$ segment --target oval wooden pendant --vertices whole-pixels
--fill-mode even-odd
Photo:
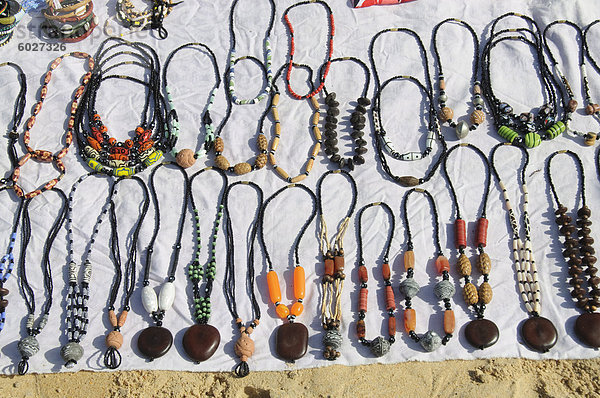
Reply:
[[[307,351],[308,345],[308,330],[304,324],[293,322],[295,323],[287,323],[278,327],[276,334],[276,351],[278,356],[287,361],[294,361],[304,356]]]
[[[190,358],[196,362],[200,362],[208,360],[216,351],[220,343],[220,334],[216,328],[207,324],[195,324],[187,329],[183,337],[183,347]]]
[[[486,319],[477,319],[469,322],[465,328],[465,336],[468,342],[474,347],[481,349],[487,348],[495,344],[499,337],[499,331],[494,322]]]
[[[577,318],[575,325],[575,332],[578,338],[585,344],[595,348],[600,348],[600,313],[584,313]]]
[[[165,328],[156,326],[152,326],[143,330],[138,337],[137,344],[139,350],[144,356],[151,360],[161,357],[167,353],[171,347],[173,342],[173,337],[170,331]]]
[[[558,334],[555,327],[551,321],[543,317],[531,317],[523,323],[521,330],[521,334],[527,346],[536,351],[544,353],[549,351],[556,343]]]

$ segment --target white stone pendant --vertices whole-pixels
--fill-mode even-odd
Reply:
[[[166,311],[166,310],[170,309],[174,302],[175,296],[175,287],[173,282],[165,282],[162,286],[159,295],[159,306],[160,310]]]
[[[158,310],[158,299],[156,293],[152,287],[148,285],[142,288],[142,302],[145,310],[150,314]]]

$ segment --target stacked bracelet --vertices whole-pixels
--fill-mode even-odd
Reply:
[[[25,13],[24,9],[21,6],[16,0],[0,0],[0,47],[1,47],[8,43],[12,37],[15,29]]]
[[[92,0],[52,0],[48,2],[48,7],[42,12],[46,20],[41,26],[46,35],[52,38],[68,43],[78,42],[89,36],[97,25],[98,21],[94,11],[94,6]]]

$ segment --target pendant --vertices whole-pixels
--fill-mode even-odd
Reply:
[[[303,357],[307,351],[308,345],[308,330],[305,325],[295,322],[293,323],[287,323],[278,327],[276,333],[276,352],[278,356],[287,361],[294,361]]]
[[[183,337],[183,346],[188,356],[197,363],[208,360],[216,351],[220,343],[220,334],[216,328],[207,324],[195,324],[187,329]]]
[[[600,348],[600,313],[584,313],[577,318],[575,325],[575,332],[578,338],[585,344],[595,348]]]
[[[558,335],[555,327],[551,321],[543,317],[531,317],[522,324],[521,329],[521,334],[527,346],[536,351],[544,353],[547,352],[556,344]]]
[[[161,357],[167,353],[171,347],[173,342],[173,337],[170,331],[165,328],[157,326],[152,326],[143,330],[138,337],[137,346],[141,353],[150,360],[152,360]]]
[[[468,342],[474,347],[481,349],[487,348],[495,344],[499,337],[499,331],[494,322],[486,319],[477,319],[468,323],[465,329],[465,336]]]

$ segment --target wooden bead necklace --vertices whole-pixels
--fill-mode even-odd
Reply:
[[[0,3],[0,48],[10,42],[14,34],[15,29],[25,14],[25,11],[18,1],[14,0],[2,0]]]
[[[546,178],[550,186],[555,205],[556,223],[559,227],[557,232],[564,237],[563,245],[565,249],[563,254],[569,267],[568,273],[570,277],[571,295],[577,302],[577,307],[584,313],[575,320],[575,335],[585,344],[594,348],[600,348],[600,313],[596,312],[600,307],[600,279],[597,275],[598,269],[594,266],[597,260],[593,246],[594,240],[591,236],[591,211],[586,202],[585,187],[585,177],[583,163],[577,154],[569,150],[561,150],[553,153],[548,157],[545,168]],[[575,221],[567,213],[568,209],[559,199],[555,184],[552,179],[551,168],[553,159],[560,154],[570,156],[577,166],[578,172],[581,207],[577,212]],[[583,274],[587,274],[588,280],[584,279]]]
[[[339,349],[341,348],[342,338],[340,331],[342,313],[341,300],[345,278],[344,268],[345,264],[343,242],[344,237],[349,227],[351,218],[355,210],[358,194],[356,182],[350,174],[343,170],[330,170],[323,174],[317,183],[316,189],[317,205],[319,220],[319,234],[320,248],[324,270],[322,281],[321,320],[325,335],[323,336],[324,358],[328,360],[336,360],[340,355]],[[337,174],[344,176],[350,184],[352,194],[348,212],[338,225],[336,233],[330,241],[327,226],[324,215],[323,207],[325,203],[323,199],[323,183],[327,176]],[[338,204],[337,200],[331,202]]]
[[[29,213],[29,207],[33,198],[25,200],[22,215],[23,220],[22,224],[21,251],[18,264],[20,289],[25,300],[28,312],[26,327],[27,336],[21,338],[17,346],[21,357],[17,370],[20,375],[26,374],[29,368],[29,359],[39,352],[40,346],[36,336],[40,334],[46,325],[53,302],[53,280],[50,259],[50,253],[55,239],[61,229],[66,217],[67,209],[67,197],[59,188],[52,190],[57,193],[61,203],[61,207],[44,243],[43,255],[41,259],[43,275],[44,295],[45,299],[42,305],[41,314],[36,323],[35,315],[36,305],[34,292],[27,278],[26,261],[27,250],[32,234],[31,223]]]
[[[175,6],[181,4],[183,1],[174,2],[174,0],[151,0],[151,6],[144,10],[138,10],[131,0],[117,0],[116,7],[116,16],[119,22],[132,31],[137,32],[147,29],[156,29],[160,39],[165,39],[169,36],[166,29],[163,25],[164,18],[170,14]]]
[[[187,207],[190,194],[189,178],[184,169],[175,163],[164,162],[152,170],[150,175],[149,186],[155,212],[155,224],[153,233],[146,250],[146,259],[144,268],[143,285],[141,292],[142,304],[154,322],[156,326],[149,326],[140,333],[137,340],[137,346],[140,352],[151,361],[166,354],[172,346],[173,337],[170,331],[163,326],[165,312],[171,308],[175,300],[176,289],[174,284],[181,246],[183,230],[187,216]],[[172,169],[179,171],[183,175],[184,188],[181,213],[179,217],[178,225],[166,282],[161,285],[159,296],[154,289],[150,284],[150,270],[152,263],[152,256],[161,225],[160,211],[155,179],[156,172],[167,166],[172,166]]]
[[[479,64],[479,41],[476,31],[466,22],[456,18],[449,18],[442,21],[435,26],[433,30],[432,41],[434,51],[434,55],[438,68],[438,85],[439,91],[438,100],[440,108],[439,113],[439,117],[442,123],[446,123],[455,130],[456,135],[458,139],[466,138],[469,132],[476,130],[479,125],[485,121],[485,114],[483,111],[483,99],[481,95],[481,84],[479,80],[479,75],[480,71]],[[437,36],[440,28],[446,23],[453,23],[464,27],[470,34],[473,40],[474,50],[473,66],[471,79],[473,92],[472,99],[472,103],[474,109],[470,116],[471,126],[464,120],[458,122],[453,120],[454,115],[454,111],[446,105],[448,98],[446,91],[446,84],[440,55],[437,43]]]
[[[229,27],[232,43],[229,54],[228,85],[229,96],[235,105],[255,104],[266,98],[270,92],[273,79],[272,64],[271,35],[273,28],[276,11],[275,0],[269,0],[270,8],[270,15],[268,27],[265,34],[264,43],[264,63],[258,61],[264,68],[266,72],[265,77],[265,84],[260,92],[254,98],[248,99],[240,99],[237,95],[235,89],[235,66],[238,61],[244,59],[249,59],[249,57],[237,58],[236,39],[234,25],[234,16],[235,8],[240,0],[234,0],[231,7],[229,19]]]
[[[136,278],[137,246],[142,225],[147,213],[150,202],[150,195],[147,187],[143,180],[136,176],[129,178],[136,182],[142,189],[143,197],[140,213],[130,232],[131,236],[127,253],[127,259],[123,268],[122,264],[118,233],[118,227],[115,200],[117,193],[117,185],[125,179],[120,177],[112,186],[110,195],[111,199],[109,217],[111,228],[110,246],[113,263],[115,267],[115,274],[109,298],[107,310],[108,317],[112,330],[107,333],[105,340],[107,350],[104,355],[104,365],[110,369],[116,369],[120,366],[122,358],[118,350],[123,344],[123,336],[120,330],[125,324],[130,307],[129,303],[135,287]],[[125,276],[123,284],[124,296],[121,313],[117,316],[115,306],[124,271]],[[127,202],[131,201],[131,197],[127,197]]]
[[[259,324],[261,312],[256,296],[255,287],[254,246],[257,233],[260,213],[263,203],[263,191],[256,183],[248,181],[236,181],[228,186],[225,192],[223,201],[225,214],[226,262],[226,267],[224,281],[224,291],[228,308],[240,333],[239,337],[234,346],[234,351],[241,361],[234,367],[234,373],[239,377],[246,377],[249,373],[248,359],[254,354],[255,348],[254,342],[251,338],[251,334]],[[231,191],[237,186],[248,186],[255,190],[258,202],[256,211],[250,225],[250,233],[247,240],[246,289],[252,310],[251,321],[247,327],[239,315],[237,308],[235,281],[235,250],[232,217],[229,208],[229,199]]]
[[[287,66],[287,70],[285,75],[285,79],[287,90],[291,96],[298,100],[311,98],[318,94],[323,88],[325,84],[325,80],[329,72],[333,51],[333,40],[335,33],[335,25],[332,10],[326,2],[321,0],[306,0],[293,4],[284,11],[283,16],[290,37]],[[295,49],[295,39],[293,26],[289,18],[289,12],[293,9],[297,7],[311,4],[319,4],[324,7],[327,13],[327,21],[329,25],[329,36],[327,42],[328,49],[323,73],[320,76],[320,84],[315,88],[314,84],[311,85],[311,91],[305,95],[299,95],[293,90],[290,83],[292,70],[295,65],[294,61]]]
[[[306,290],[306,282],[305,271],[299,260],[299,247],[303,236],[317,214],[317,198],[311,190],[302,184],[291,184],[281,188],[265,200],[259,215],[259,238],[268,268],[266,277],[268,286],[270,301],[274,304],[277,315],[283,320],[287,319],[288,323],[284,323],[277,328],[275,340],[276,352],[279,357],[287,361],[294,361],[303,357],[308,349],[308,330],[304,324],[295,321],[303,313]],[[277,272],[274,269],[273,264],[266,245],[264,228],[266,211],[269,204],[284,191],[295,188],[301,189],[308,194],[312,201],[313,208],[307,219],[300,229],[293,246],[293,250],[295,263],[293,269],[293,280],[295,303],[289,307],[281,302],[282,298],[281,289]]]
[[[98,19],[94,13],[94,3],[90,0],[47,0],[48,7],[42,11],[45,20],[40,27],[49,38],[56,39],[66,43],[74,43],[79,42],[90,36],[98,23]]]
[[[372,38],[369,48],[369,56],[373,71],[375,86],[375,95],[372,108],[372,112],[375,132],[375,148],[383,169],[390,178],[401,186],[410,187],[422,184],[432,178],[440,163],[443,155],[447,149],[447,145],[443,136],[440,131],[440,127],[437,119],[433,97],[433,93],[426,50],[421,39],[417,33],[409,29],[403,28],[391,28],[380,31]],[[397,151],[383,126],[381,114],[381,96],[384,89],[392,82],[407,80],[417,85],[429,103],[426,107],[428,114],[428,130],[425,150],[420,152],[415,151],[403,153]],[[403,32],[413,37],[418,45],[422,57],[425,81],[425,85],[415,77],[402,75],[391,77],[382,84],[376,66],[374,56],[374,46],[378,38],[386,32]],[[437,160],[433,163],[425,176],[421,178],[410,176],[398,176],[392,173],[383,151],[384,148],[394,159],[405,161],[416,161],[427,157],[433,151],[433,142],[437,139],[441,148],[441,153]]]
[[[587,78],[587,73],[584,72],[582,79],[586,95],[586,101],[588,104],[585,109],[588,115],[592,115],[596,120],[600,121],[600,108],[597,103],[593,102],[590,91],[589,86],[589,81]],[[588,40],[588,36],[590,29],[600,23],[600,20],[595,20],[586,27],[583,32],[582,39],[583,43],[582,50],[585,56],[589,61],[593,68],[600,74],[600,66],[592,56],[589,47]]]
[[[211,315],[211,295],[216,273],[216,243],[223,215],[224,207],[223,201],[225,192],[228,186],[227,176],[222,170],[208,167],[199,171],[190,177],[190,202],[195,224],[195,239],[193,260],[189,266],[187,275],[192,287],[192,313],[195,324],[187,329],[183,338],[183,346],[189,357],[197,363],[208,360],[216,351],[220,343],[220,336],[219,331],[208,323]],[[201,237],[201,221],[200,214],[193,195],[193,182],[201,175],[211,170],[219,174],[223,182],[217,202],[217,208],[210,238],[207,245],[209,254],[206,262],[203,267],[200,261]],[[204,292],[202,292],[201,284],[204,279]]]
[[[395,308],[395,299],[390,279],[391,273],[388,259],[391,243],[393,239],[395,226],[395,218],[392,209],[385,202],[376,202],[365,205],[358,211],[357,236],[357,259],[359,282],[359,287],[358,320],[356,324],[356,330],[358,339],[361,344],[369,347],[372,353],[376,357],[381,357],[388,353],[391,345],[395,342],[396,327]],[[386,242],[381,260],[381,271],[385,288],[385,296],[386,310],[388,318],[388,340],[381,336],[370,341],[366,339],[366,330],[365,319],[367,311],[368,297],[368,271],[365,264],[362,240],[362,217],[365,210],[376,206],[380,206],[388,213],[390,221],[388,237]]]
[[[507,143],[500,143],[493,147],[490,157],[490,163],[491,169],[497,180],[502,193],[512,233],[513,261],[517,277],[519,292],[526,310],[531,317],[521,325],[521,334],[526,344],[531,348],[540,352],[547,352],[556,344],[558,334],[556,328],[550,320],[541,316],[541,295],[536,262],[533,255],[531,239],[531,227],[528,210],[529,206],[529,195],[526,180],[526,173],[529,162],[529,154],[523,146],[514,146]],[[497,150],[504,146],[516,147],[522,152],[523,160],[522,167],[516,172],[520,177],[521,189],[523,197],[521,215],[523,232],[523,239],[521,238],[520,227],[515,211],[511,205],[506,187],[498,172],[494,162]]]
[[[30,135],[48,92],[48,86],[51,80],[53,72],[55,71],[65,58],[70,57],[87,60],[90,71],[94,68],[94,60],[90,55],[80,52],[71,52],[63,55],[55,59],[51,64],[48,71],[45,75],[43,80],[44,82],[40,91],[39,98],[30,117],[27,121],[23,135],[23,143],[27,152],[19,161],[12,174],[13,188],[18,196],[28,199],[36,196],[54,187],[65,175],[66,169],[62,159],[66,156],[73,139],[73,131],[78,108],[81,97],[91,76],[91,72],[85,73],[79,86],[74,93],[70,108],[70,113],[67,130],[64,135],[64,143],[62,148],[54,154],[48,150],[39,149],[35,150],[30,146]],[[19,179],[22,173],[22,167],[31,159],[43,163],[52,163],[59,172],[59,176],[47,182],[40,187],[26,194],[18,184]]]
[[[365,82],[360,96],[356,101],[355,109],[350,118],[350,124],[353,131],[351,135],[355,145],[353,157],[344,158],[339,152],[337,135],[338,117],[340,114],[339,107],[340,103],[336,99],[336,92],[328,92],[324,85],[323,92],[325,96],[325,103],[327,108],[324,126],[325,146],[324,152],[329,158],[330,162],[341,169],[346,167],[351,171],[358,165],[365,164],[364,154],[368,151],[366,147],[367,142],[364,138],[364,131],[367,121],[365,115],[371,100],[366,97],[368,95],[370,80],[370,73],[369,69],[365,63],[359,59],[354,57],[345,57],[332,59],[331,63],[337,62],[350,61],[355,63],[363,69],[365,76]],[[320,67],[320,75],[323,74],[326,63]]]
[[[14,68],[17,72],[20,89],[16,99],[11,123],[7,127],[8,133],[7,135],[8,139],[8,153],[12,168],[15,169],[18,165],[18,158],[16,146],[19,135],[17,132],[22,120],[26,103],[27,83],[27,79],[25,74],[19,65],[11,62],[5,62],[0,64],[0,68],[7,66]],[[0,183],[5,183],[9,180],[4,179],[0,179]]]
[[[416,342],[420,344],[428,353],[436,350],[442,345],[446,345],[453,335],[455,327],[455,319],[451,304],[451,299],[456,291],[454,285],[449,279],[450,263],[444,255],[441,247],[439,235],[439,222],[437,209],[432,195],[426,190],[419,188],[412,188],[404,195],[402,207],[407,238],[406,249],[404,253],[404,266],[407,273],[406,279],[400,283],[399,291],[405,296],[404,324],[406,333]],[[409,197],[415,192],[422,193],[429,201],[433,217],[436,254],[435,264],[437,272],[442,276],[442,280],[436,284],[433,290],[437,298],[444,303],[444,312],[443,323],[445,336],[441,337],[433,330],[429,330],[424,334],[420,336],[415,332],[416,324],[416,311],[411,307],[413,298],[417,296],[420,287],[414,279],[415,258],[414,249],[409,221],[407,206]]]
[[[499,331],[494,322],[484,318],[484,312],[487,304],[491,302],[493,293],[489,280],[489,275],[491,271],[491,261],[484,249],[487,244],[487,232],[489,223],[486,217],[486,211],[491,181],[490,165],[486,156],[480,149],[471,144],[461,143],[449,149],[443,161],[443,173],[449,187],[456,214],[454,225],[456,247],[459,253],[457,261],[458,272],[464,280],[463,296],[467,305],[472,306],[475,313],[476,319],[469,322],[465,329],[465,336],[468,342],[474,347],[481,349],[489,347],[496,343],[499,337]],[[450,154],[459,148],[468,148],[478,154],[484,164],[485,172],[485,177],[483,197],[480,207],[480,216],[477,222],[477,232],[475,242],[478,254],[477,267],[484,278],[478,289],[471,281],[471,263],[465,252],[467,245],[466,223],[461,215],[459,203],[456,191],[449,174],[447,165]]]
[[[208,56],[213,67],[216,82],[209,95],[208,102],[202,114],[202,122],[205,131],[204,136],[204,141],[202,147],[196,151],[187,148],[179,150],[173,146],[171,153],[181,167],[186,168],[190,167],[195,164],[196,160],[205,156],[207,152],[212,146],[215,139],[213,122],[210,115],[210,111],[214,102],[216,93],[221,84],[221,78],[215,56],[212,50],[207,46],[201,43],[196,42],[184,44],[172,51],[167,58],[163,70],[163,79],[167,101],[167,123],[171,124],[167,132],[173,136],[173,141],[177,140],[180,134],[180,124],[177,112],[173,104],[173,99],[171,91],[167,81],[167,74],[168,68],[173,58],[179,51],[196,47],[199,51],[204,53]]]
[[[558,86],[562,95],[561,97],[563,102],[565,115],[563,119],[568,133],[583,138],[585,146],[592,146],[596,143],[597,133],[591,132],[587,133],[571,129],[572,114],[577,110],[578,103],[575,99],[575,95],[567,78],[562,71],[556,58],[550,48],[548,41],[548,32],[552,27],[560,25],[565,25],[569,26],[575,30],[579,44],[579,64],[581,81],[584,91],[585,97],[584,101],[585,111],[587,115],[596,115],[596,119],[600,121],[600,105],[593,103],[590,94],[590,90],[585,61],[585,57],[583,33],[580,27],[571,21],[563,20],[557,20],[547,25],[543,32],[543,36],[544,44],[555,72],[559,81],[563,84]]]

